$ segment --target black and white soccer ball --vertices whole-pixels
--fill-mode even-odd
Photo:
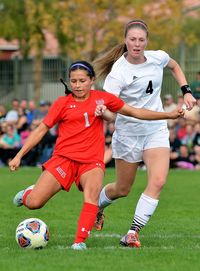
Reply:
[[[20,223],[19,224],[16,229],[16,240],[18,244],[21,248],[28,249],[28,248],[39,249],[44,248],[47,244],[49,240],[49,230],[46,224],[41,219],[35,218],[30,218],[26,219]]]

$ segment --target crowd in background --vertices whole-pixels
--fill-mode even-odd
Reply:
[[[4,104],[0,104],[0,166],[4,166],[8,164],[9,160],[13,158],[24,143],[24,142],[34,128],[35,130],[46,114],[51,103],[46,101],[40,101],[38,107],[33,100],[28,101],[24,99],[20,101],[17,99],[13,99],[10,110],[6,110]],[[193,170],[200,170],[200,96],[196,95],[197,103],[192,111],[186,111],[186,117],[175,120],[168,120],[170,145],[171,149],[170,160],[170,168],[183,168]],[[46,161],[47,161],[52,153],[57,136],[57,127],[53,127],[46,135],[40,144],[29,152],[22,160],[22,165],[27,166],[40,166]],[[114,122],[109,123],[105,122],[105,155],[104,159],[107,167],[114,167],[114,161],[112,158],[112,151],[111,142],[114,129]],[[171,94],[166,94],[163,99],[164,111],[172,111],[179,103],[180,107],[183,103],[183,96],[181,95],[177,97],[177,101],[175,102]],[[145,165],[141,163],[141,168],[145,168]]]
[[[13,158],[19,150],[31,132],[33,130],[37,127],[47,113],[48,109],[51,104],[45,101],[40,101],[39,106],[32,100],[28,101],[24,99],[20,101],[17,98],[12,100],[11,108],[7,110],[3,104],[0,104],[0,167],[8,164],[9,160]],[[56,140],[57,134],[56,127],[48,132],[40,144],[29,152],[22,160],[22,165],[27,166],[38,166],[45,162],[49,157],[52,153],[54,144]]]

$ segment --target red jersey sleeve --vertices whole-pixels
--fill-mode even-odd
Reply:
[[[113,112],[117,112],[119,110],[124,106],[125,102],[118,97],[112,94],[107,92],[103,92],[103,95],[105,100],[105,104],[109,110]]]
[[[63,107],[65,103],[64,97],[61,97],[54,102],[49,109],[47,114],[43,120],[43,123],[49,127],[50,128],[52,127],[61,120],[62,120],[62,113]]]

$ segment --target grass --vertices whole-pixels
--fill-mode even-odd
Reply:
[[[59,193],[41,209],[32,211],[28,210],[24,207],[17,208],[12,205],[12,199],[16,192],[29,185],[33,184],[40,174],[40,169],[36,168],[22,168],[15,173],[9,172],[8,168],[0,168],[0,175],[0,271],[21,271],[38,270],[42,271],[61,270],[86,270],[105,271],[132,270],[153,271],[157,270],[162,271],[177,271],[200,270],[200,227],[199,204],[200,183],[199,172],[185,171],[178,170],[170,171],[167,183],[161,195],[161,199],[156,212],[145,228],[140,232],[140,238],[142,245],[141,249],[120,248],[119,244],[119,240],[122,235],[126,233],[130,225],[137,200],[145,186],[146,172],[142,171],[138,171],[136,182],[131,192],[127,198],[121,199],[110,207],[106,209],[106,217],[104,229],[101,233],[93,231],[90,237],[87,241],[88,250],[84,251],[74,251],[69,248],[72,243],[74,238],[78,216],[83,203],[83,195],[73,186],[69,194],[63,191]],[[19,248],[15,240],[15,230],[19,222],[28,217],[37,217],[45,221],[50,229],[50,241],[46,248],[42,250],[24,250]],[[105,182],[111,182],[114,178],[114,169],[107,169]]]

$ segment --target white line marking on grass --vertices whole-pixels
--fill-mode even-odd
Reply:
[[[184,238],[200,239],[200,235],[198,234],[192,234],[194,235],[184,233],[176,234],[168,234],[165,233],[161,234],[150,234],[150,237],[153,238],[165,239]],[[118,238],[118,239],[122,237],[125,233],[124,234],[112,233],[94,233],[92,232],[90,236],[90,238]],[[140,234],[140,238],[145,238],[145,236],[144,234]],[[74,238],[74,235],[70,235],[66,235],[70,238]],[[62,237],[61,234],[60,237]]]
[[[177,250],[177,247],[173,246],[162,246],[150,247],[142,246],[142,247],[138,249],[138,248],[125,247],[119,246],[113,246],[95,247],[89,246],[91,247],[87,247],[86,251],[89,250],[114,250],[118,249],[123,250],[134,250],[132,251],[141,250],[160,250]],[[58,246],[53,246],[47,249],[49,249],[56,250],[54,249],[63,250],[72,250],[71,246],[66,246],[56,245]],[[187,250],[200,250],[200,246],[198,244],[197,246],[189,248],[184,248]]]
[[[115,233],[114,233],[108,234],[110,233],[106,234],[102,234],[102,233],[97,234],[95,233],[94,235],[92,232],[90,237],[93,238],[121,238],[122,236],[122,235]]]

